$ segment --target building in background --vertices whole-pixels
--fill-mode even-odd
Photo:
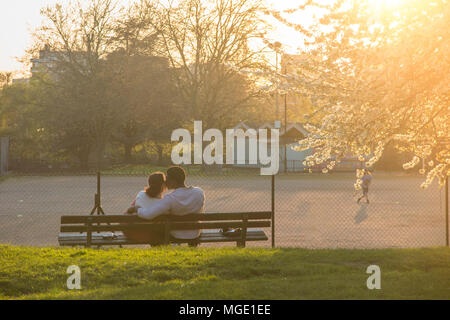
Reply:
[[[327,164],[316,165],[312,167],[305,166],[303,162],[307,159],[306,158],[314,153],[314,149],[310,148],[303,150],[297,150],[302,147],[300,143],[302,139],[306,138],[309,133],[301,123],[288,123],[285,131],[284,127],[280,128],[279,157],[279,172],[303,172],[311,170],[318,172],[325,168]],[[343,158],[335,167],[332,171],[352,171],[358,168],[363,168],[363,163],[353,156],[349,156]],[[252,124],[244,122],[240,122],[232,129],[236,130],[240,129],[244,131],[251,129],[258,131],[258,129],[271,129],[275,128],[273,123],[267,122],[260,125]],[[245,146],[245,164],[233,164],[234,167],[249,168],[258,168],[262,166],[261,164],[249,164],[249,146],[248,139],[246,139]],[[234,147],[234,159],[237,159],[237,146],[235,142]]]
[[[279,159],[279,172],[284,172],[285,165],[287,167],[287,171],[303,171],[306,169],[303,162],[307,156],[312,154],[312,150],[308,149],[303,151],[297,151],[296,148],[300,146],[299,141],[305,138],[308,133],[301,123],[289,123],[286,129],[280,128]],[[275,129],[275,124],[270,122],[266,122],[260,125],[243,122],[239,122],[233,129],[236,130],[240,129],[245,131],[249,129],[254,129],[258,134],[258,129]],[[236,167],[259,168],[262,164],[249,164],[249,146],[248,139],[246,139],[245,146],[245,164],[238,164],[236,163],[232,166]],[[237,159],[237,145],[234,143],[234,158]]]
[[[31,78],[32,78],[41,73],[49,74],[53,78],[57,78],[59,73],[64,72],[64,63],[78,66],[78,68],[82,69],[88,66],[89,60],[88,53],[85,51],[75,51],[71,52],[67,51],[57,51],[51,49],[46,45],[43,49],[39,51],[38,57],[30,59],[31,65],[30,71],[31,73]]]
[[[68,54],[67,53],[54,51],[50,50],[48,46],[46,46],[41,50],[39,52],[39,56],[30,60],[31,64],[31,68],[30,70],[32,77],[41,72],[54,72],[58,62],[61,57],[66,56],[67,58]]]

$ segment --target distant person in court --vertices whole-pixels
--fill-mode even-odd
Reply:
[[[368,195],[369,191],[369,186],[371,183],[372,179],[372,175],[370,171],[366,169],[365,168],[363,177],[361,178],[362,180],[362,188],[363,194],[359,199],[358,197],[357,203],[359,204],[362,199],[365,198],[368,205],[369,201]]]

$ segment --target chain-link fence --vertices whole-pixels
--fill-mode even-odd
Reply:
[[[445,230],[446,226],[444,189],[439,189],[434,185],[423,191],[420,187],[423,176],[409,176],[401,174],[375,172],[369,193],[370,203],[357,203],[358,196],[353,187],[355,180],[354,173],[342,173],[320,174],[298,173],[280,174],[275,177],[275,245],[285,247],[332,248],[424,247],[445,245],[446,237]],[[75,173],[53,173],[12,175],[0,182],[0,243],[41,246],[56,245],[59,231],[60,215],[89,215],[94,207],[94,196],[97,191],[97,178],[95,172]],[[220,212],[270,211],[272,204],[271,176],[261,176],[258,169],[224,168],[206,169],[202,167],[187,167],[188,184],[203,188],[206,198],[205,209],[207,213]],[[137,193],[145,187],[150,170],[133,171],[105,170],[101,176],[101,206],[106,214],[120,214],[130,205]],[[249,246],[271,246],[271,240],[261,243],[248,243]],[[271,227],[264,231],[271,238]]]
[[[369,204],[363,199],[358,205],[357,201],[362,192],[355,192],[353,185],[355,181],[354,175],[346,174],[309,175],[305,174],[283,175],[277,176],[275,193],[276,197],[276,245],[281,246],[324,248],[367,248],[445,246],[444,189],[440,190],[434,185],[425,190],[419,188],[423,177],[375,173],[368,193]]]

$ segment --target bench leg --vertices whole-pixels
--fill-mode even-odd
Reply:
[[[245,247],[245,243],[241,241],[237,241],[236,244],[237,248],[238,247],[244,248]]]

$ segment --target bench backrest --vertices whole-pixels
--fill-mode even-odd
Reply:
[[[146,220],[133,215],[86,215],[78,216],[74,215],[61,217],[61,232],[87,232],[87,242],[89,247],[92,236],[92,232],[110,232],[134,230],[150,230],[164,226],[166,237],[166,241],[169,242],[169,234],[171,230],[213,229],[230,228],[243,228],[243,241],[245,241],[246,228],[262,228],[271,226],[271,222],[272,212],[267,211],[261,212],[248,212],[191,214],[182,216],[168,215],[163,215],[151,220]]]

